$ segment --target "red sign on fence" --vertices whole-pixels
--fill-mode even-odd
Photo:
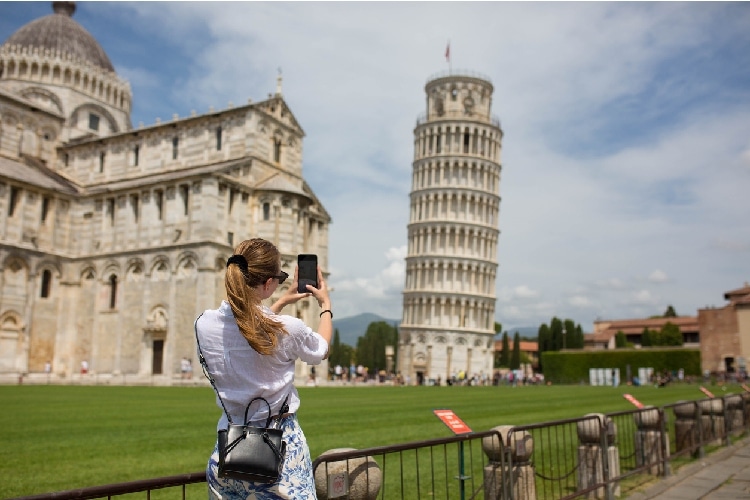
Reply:
[[[434,410],[434,414],[456,434],[469,433],[473,431],[451,410],[447,409],[438,409]]]

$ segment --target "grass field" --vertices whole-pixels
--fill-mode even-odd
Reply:
[[[28,495],[178,474],[203,470],[214,444],[216,423],[220,415],[211,387],[121,387],[99,386],[41,386],[0,386],[0,498]],[[451,431],[432,414],[435,408],[450,408],[476,432],[502,425],[516,425],[576,417],[593,412],[606,413],[634,408],[621,395],[629,392],[645,404],[657,406],[682,400],[695,400],[704,398],[697,385],[674,385],[665,388],[641,387],[538,386],[520,387],[339,387],[299,388],[302,404],[298,417],[307,437],[313,459],[326,450],[343,447],[362,448],[449,436]],[[709,388],[717,395],[743,391],[735,386],[728,386],[725,391],[715,386]]]

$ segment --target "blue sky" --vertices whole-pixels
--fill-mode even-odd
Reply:
[[[225,107],[263,99],[275,89],[278,68],[282,69],[284,97],[305,131],[304,174],[334,219],[330,231],[330,282],[338,318],[369,312],[400,319],[406,248],[415,119],[425,111],[424,83],[433,75],[449,69],[444,56],[450,39],[452,71],[467,70],[488,76],[494,85],[493,110],[504,129],[496,317],[505,327],[537,326],[555,316],[572,319],[589,331],[595,319],[622,319],[660,314],[671,304],[682,315],[696,315],[698,308],[724,305],[723,293],[750,282],[750,2],[625,3],[503,2],[79,2],[74,18],[99,40],[120,75],[130,81],[134,95],[133,126]],[[24,24],[51,12],[50,2],[0,2],[0,41]]]

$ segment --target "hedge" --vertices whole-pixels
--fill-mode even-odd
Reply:
[[[665,369],[671,373],[683,368],[685,376],[701,376],[701,361],[699,349],[673,348],[643,348],[641,349],[623,349],[599,351],[568,351],[562,352],[548,351],[541,354],[542,363],[545,380],[555,383],[577,383],[589,381],[589,369],[594,368],[610,368],[619,369],[624,382],[629,364],[632,376],[638,375],[638,368],[653,368],[655,373],[661,372]]]

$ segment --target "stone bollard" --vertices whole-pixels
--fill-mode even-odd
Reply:
[[[662,433],[662,429],[659,409],[652,407],[648,407],[635,413],[634,418],[637,429],[635,435],[635,450],[636,466],[639,467],[647,466],[647,473],[654,475],[662,475],[665,473],[664,468],[664,459],[669,456],[669,446],[668,435]]]
[[[741,395],[737,394],[732,394],[724,397],[724,404],[726,408],[726,419],[729,420],[725,422],[727,430],[734,435],[741,434],[744,430],[745,421],[744,418],[744,401]]]
[[[698,419],[699,410],[698,405],[694,402],[680,401],[673,407],[673,411],[675,418],[675,444],[677,454],[688,449],[693,456],[698,455],[700,445]]]
[[[371,456],[328,462],[321,462],[315,471],[314,478],[317,496],[321,500],[328,500],[328,482],[329,476],[340,474],[347,475],[348,494],[341,497],[351,500],[376,500],[382,484],[382,473],[377,463]],[[339,448],[329,450],[321,454],[320,457],[336,453],[356,450],[353,448]]]
[[[503,443],[498,442],[497,436],[487,436],[482,439],[482,448],[490,462],[484,469],[485,500],[536,500],[535,473],[534,468],[530,461],[533,451],[533,438],[528,431],[517,431],[510,434],[509,450],[506,446],[512,426],[497,426],[490,430],[498,431]],[[504,477],[510,478],[510,485],[504,484]],[[503,450],[509,451],[503,459]],[[509,490],[506,497],[505,492],[507,487]],[[510,455],[510,464],[506,459]]]
[[[708,399],[700,400],[699,403],[701,410],[701,422],[702,444],[707,445],[721,445],[725,432],[724,409],[722,399],[717,398],[715,399]]]
[[[611,419],[600,413],[590,413],[583,417],[599,417],[578,421],[577,426],[577,432],[579,441],[578,452],[578,466],[577,475],[578,491],[583,490],[605,481],[604,468],[604,459],[602,451],[602,430],[606,433],[608,447],[606,457],[609,471],[608,478],[620,476],[619,452],[616,443],[616,426]],[[583,498],[607,498],[605,487],[600,487],[586,494]],[[620,496],[620,486],[618,481],[610,485],[613,495]]]

